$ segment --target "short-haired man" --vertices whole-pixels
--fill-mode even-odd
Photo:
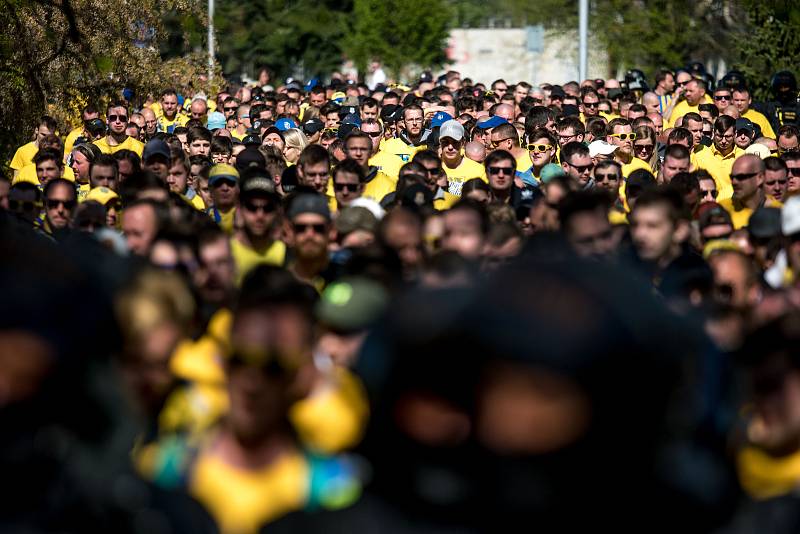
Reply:
[[[208,207],[207,212],[216,223],[228,234],[232,234],[239,192],[239,174],[235,167],[227,164],[217,164],[210,169],[208,182],[214,206]]]
[[[692,135],[692,149],[695,153],[703,148],[702,142],[703,134],[703,119],[698,113],[690,112],[683,116],[682,127],[688,130]]]
[[[384,135],[383,126],[378,120],[372,119],[363,119],[360,130],[370,136],[372,143],[372,150],[369,161],[369,165],[375,166],[382,172],[393,179],[397,179],[400,168],[403,164],[403,160],[399,157],[386,150],[381,150],[381,142]]]
[[[84,195],[90,190],[96,187],[106,187],[114,191],[118,190],[118,161],[112,156],[105,154],[101,154],[91,163],[89,171],[89,183],[87,188],[80,187],[85,190]]]
[[[34,140],[18,148],[15,153],[9,166],[14,172],[14,177],[16,177],[22,168],[33,163],[33,159],[40,148],[40,143],[46,136],[55,134],[57,129],[57,123],[52,117],[46,116],[41,116],[34,130]]]
[[[516,171],[523,173],[532,167],[532,162],[529,154],[527,150],[520,146],[519,134],[516,128],[510,123],[501,124],[492,129],[490,136],[491,145],[493,150],[505,150],[511,153],[515,160]]]
[[[672,111],[668,121],[668,127],[674,127],[677,120],[685,115],[686,113],[693,112],[697,113],[699,104],[704,103],[711,103],[706,91],[706,85],[704,81],[696,78],[692,78],[685,83],[683,92],[685,99],[677,104]]]
[[[485,252],[486,242],[489,230],[489,219],[484,204],[468,199],[463,199],[455,204],[452,208],[444,212],[444,232],[442,244],[444,250],[451,250],[456,252],[466,259],[478,262]]]
[[[313,188],[317,193],[327,195],[330,175],[330,157],[327,150],[319,145],[309,145],[300,154],[296,167],[298,182],[302,185]]]
[[[560,228],[574,252],[581,257],[597,259],[605,259],[613,253],[617,245],[617,241],[609,219],[610,199],[608,195],[601,191],[573,191],[567,194],[559,205],[559,214]]]
[[[561,155],[561,165],[568,178],[571,190],[580,190],[591,186],[591,179],[594,166],[587,146],[582,143],[576,142],[572,142],[567,144],[562,148]]]
[[[237,212],[241,214],[242,227],[236,230],[230,241],[231,252],[236,266],[236,284],[240,285],[245,276],[257,265],[264,264],[282,266],[286,258],[286,245],[276,237],[276,231],[281,221],[281,201],[274,182],[262,169],[253,169],[247,171],[241,183]]]
[[[644,169],[653,172],[648,163],[634,156],[633,145],[636,135],[633,131],[631,123],[625,119],[619,118],[611,120],[608,124],[606,142],[616,146],[617,149],[614,153],[614,159],[621,164],[623,177],[626,178],[632,172],[638,169]]]
[[[126,130],[128,119],[128,110],[125,104],[117,102],[112,102],[107,106],[106,118],[108,129],[107,135],[96,141],[93,142],[103,153],[112,154],[120,150],[126,149],[134,152],[141,157],[145,146],[142,142],[127,135]]]
[[[346,157],[355,160],[362,168],[364,172],[364,188],[362,196],[380,202],[384,196],[395,190],[395,181],[378,169],[378,167],[369,164],[369,160],[373,147],[371,137],[367,134],[358,130],[353,130],[345,139],[345,144],[344,148]]]
[[[777,142],[779,155],[788,152],[796,152],[800,151],[800,128],[793,124],[786,124],[781,126],[778,132]]]
[[[752,98],[749,91],[746,87],[739,87],[732,90],[733,103],[736,107],[741,117],[749,120],[760,128],[761,135],[775,139],[775,133],[769,121],[766,116],[750,107],[752,103]]]
[[[451,194],[460,196],[463,183],[472,178],[480,178],[487,182],[483,166],[465,157],[462,153],[462,149],[465,143],[465,129],[457,120],[449,120],[440,127],[439,137],[440,145],[440,154],[445,172],[448,178],[448,187]]]
[[[143,151],[142,158],[143,168],[150,171],[159,177],[162,181],[166,180],[167,175],[171,160],[171,152],[169,146],[163,139],[156,138],[149,141]]]
[[[755,125],[749,120],[745,118],[740,118],[736,120],[735,127],[735,137],[734,141],[737,147],[744,150],[752,144],[756,135]]]
[[[141,137],[140,141],[146,141],[153,137],[157,133],[158,123],[158,119],[154,111],[150,107],[145,107],[139,112],[144,119],[145,124],[144,129],[140,133]]]
[[[767,198],[764,192],[763,187],[765,176],[765,163],[756,155],[746,153],[735,160],[732,167],[730,178],[733,189],[733,196],[729,199],[720,199],[718,203],[730,213],[735,229],[746,227],[753,212],[758,208],[765,205],[769,207],[781,207],[773,198]]]
[[[77,197],[74,183],[68,181],[61,178],[55,178],[47,182],[43,189],[45,219],[43,228],[46,233],[53,235],[58,235],[60,231],[71,226],[73,217],[77,203]]]
[[[678,144],[673,144],[668,146],[665,153],[664,160],[661,165],[658,173],[657,180],[659,184],[669,184],[678,173],[689,171],[691,164],[691,156],[690,152],[685,146]]]
[[[645,191],[638,197],[631,214],[631,235],[640,268],[657,289],[678,288],[685,287],[684,283],[689,272],[708,271],[708,267],[700,256],[690,251],[685,245],[690,235],[689,215],[680,192],[670,188],[657,187]]]
[[[205,211],[206,207],[200,195],[189,185],[190,167],[187,160],[181,152],[171,158],[166,177],[166,182],[171,192],[179,194],[190,204],[196,209],[200,211]]]
[[[206,99],[197,97],[193,99],[190,105],[189,112],[190,110],[190,118],[194,120],[200,120],[205,127],[207,121],[208,105]]]
[[[732,198],[733,190],[730,180],[731,168],[734,161],[745,152],[735,145],[735,120],[727,115],[721,115],[715,120],[713,130],[712,145],[703,149],[695,154],[695,168],[700,169],[706,169],[713,177],[717,184],[719,194],[718,199]]]
[[[515,208],[533,198],[533,188],[524,184],[520,188],[516,182],[516,161],[512,154],[505,150],[499,149],[492,152],[486,157],[484,164],[489,184],[492,201],[511,205]]]
[[[44,186],[51,180],[58,178],[62,178],[64,173],[63,154],[58,150],[50,148],[41,148],[34,157],[33,162],[35,167],[36,175],[39,184]]]
[[[364,178],[365,180],[364,168],[355,160],[350,158],[346,158],[335,166],[332,172],[332,183],[338,211],[340,211],[347,207],[355,200],[361,196],[364,190]]]
[[[430,131],[425,129],[424,124],[424,111],[418,104],[412,104],[402,109],[402,120],[398,122],[398,129],[396,137],[385,141],[383,150],[398,157],[405,163],[411,160],[416,152],[427,148],[427,139]]]
[[[171,88],[164,89],[160,96],[160,115],[158,119],[157,129],[159,132],[172,133],[176,127],[185,126],[190,118],[182,112],[179,106],[177,92]]]
[[[659,107],[658,112],[660,115],[665,113],[672,99],[672,94],[675,88],[675,78],[672,72],[668,70],[660,70],[656,73],[655,80],[655,87],[653,91],[657,96],[659,100]]]
[[[187,133],[187,138],[188,152],[189,156],[194,156],[198,155],[209,156],[212,139],[212,135],[210,131],[202,127],[191,127]]]
[[[285,228],[286,242],[293,250],[293,259],[287,268],[300,280],[312,285],[320,292],[330,280],[328,246],[330,242],[332,229],[331,217],[326,198],[322,195],[314,193],[300,193],[290,200],[287,208]]]
[[[95,124],[105,126],[99,119],[99,112],[93,105],[89,104],[82,109],[81,114],[81,125],[69,132],[64,141],[64,153],[67,154],[71,153],[77,139],[83,137],[90,141],[93,140],[97,131],[93,126]],[[144,126],[144,120],[142,119],[142,126]],[[97,118],[98,122],[92,122],[96,120]]]
[[[782,154],[781,158],[785,163],[787,167],[787,176],[788,180],[787,187],[787,194],[792,195],[800,192],[800,152],[791,151],[793,152],[786,152]]]
[[[33,227],[38,224],[42,208],[42,193],[39,187],[29,182],[18,182],[10,187],[8,195],[8,209],[13,214],[22,222]]]
[[[122,230],[127,242],[128,247],[131,253],[144,257],[148,257],[152,245],[160,229],[159,212],[153,200],[141,199],[126,205],[122,215]]]
[[[784,202],[787,196],[788,178],[788,168],[785,162],[781,159],[774,156],[770,156],[764,160],[765,169],[764,186],[764,191],[767,196],[770,196],[780,202]]]

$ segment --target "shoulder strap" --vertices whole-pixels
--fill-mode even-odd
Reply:
[[[342,456],[327,457],[306,453],[306,457],[309,467],[309,490],[306,505],[306,509],[310,511],[316,510],[321,508],[331,510],[344,508],[356,502],[360,496],[362,488],[362,484],[353,462],[346,457]]]

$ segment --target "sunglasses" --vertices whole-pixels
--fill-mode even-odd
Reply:
[[[427,169],[427,173],[431,176],[440,176],[443,172],[442,168],[436,167],[438,168]]]
[[[512,139],[510,138],[505,138],[496,141],[492,141],[491,144],[493,148],[497,148],[500,144],[506,141]]]
[[[109,115],[108,117],[108,121],[111,122],[127,122],[129,118],[125,115]]]
[[[654,145],[651,143],[647,143],[649,144],[634,144],[634,147],[636,150],[653,149]]]
[[[372,138],[377,138],[381,136],[382,136],[382,132],[379,131],[375,132],[363,132],[363,129],[362,132],[367,134],[368,135]]]
[[[261,210],[263,213],[268,214],[274,212],[276,208],[272,203],[260,204],[255,204],[251,202],[245,202],[244,205],[245,210],[252,213],[256,213]]]
[[[230,187],[235,187],[238,183],[234,180],[233,180],[226,178],[218,178],[211,187],[215,188],[219,187],[223,185],[227,185]]]
[[[67,201],[55,199],[46,199],[45,202],[47,209],[56,209],[63,205],[67,210],[72,210],[76,205],[76,200],[69,200]]]
[[[789,168],[788,170],[788,174],[795,177],[800,177],[800,168]]]
[[[621,140],[632,140],[632,141],[637,139],[637,135],[634,133],[621,133],[619,134],[610,134],[611,137],[616,137],[620,139]]]
[[[120,211],[121,209],[121,203],[117,202],[110,202],[105,205],[107,211],[113,210],[116,211]]]
[[[528,144],[526,148],[530,151],[540,153],[546,152],[552,149],[552,145],[548,144]]]
[[[321,235],[325,234],[327,228],[325,224],[313,224],[293,223],[293,228],[296,234],[301,234],[305,233],[309,228],[316,234]]]
[[[604,174],[598,173],[594,175],[595,181],[596,182],[603,182],[607,180],[610,181],[619,181],[620,177],[617,175],[613,173],[609,174]]]
[[[566,161],[567,164],[575,169],[580,173],[578,174],[582,174],[585,172],[590,171],[594,168],[594,164],[592,163],[585,165],[575,165],[568,161]]]
[[[511,175],[515,173],[515,169],[509,167],[505,167],[489,166],[488,170],[490,174],[496,174]]]
[[[41,208],[41,204],[31,201],[22,201],[11,199],[9,199],[9,207],[10,211],[17,212],[30,212],[35,211]]]
[[[333,187],[336,192],[341,192],[345,191],[350,192],[357,192],[361,184],[333,183]]]
[[[751,173],[747,173],[731,174],[730,177],[732,181],[743,181],[748,180],[753,178],[759,174],[759,172],[755,172]],[[797,170],[800,171],[800,169]]]
[[[234,111],[238,109],[237,105],[232,107],[223,107],[224,111]]]
[[[716,199],[718,195],[718,191],[715,189],[713,190],[706,190],[702,191],[703,195],[704,196],[709,195],[713,198]]]
[[[599,102],[593,102],[591,103],[587,102],[583,102],[583,106],[586,107],[592,108],[596,108],[599,106]]]
[[[724,100],[729,101],[731,100],[731,96],[727,95],[716,95],[712,98],[716,101],[722,101]]]

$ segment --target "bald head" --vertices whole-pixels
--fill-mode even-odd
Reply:
[[[513,122],[514,116],[514,106],[507,104],[501,104],[496,107],[495,115],[505,119],[510,122]]]
[[[733,118],[733,119],[737,119],[740,118],[739,110],[733,105],[729,105],[723,110],[721,114],[723,115],[727,115]]]
[[[653,92],[645,92],[642,97],[642,103],[647,110],[648,114],[660,112],[660,100],[657,94]]]
[[[744,154],[735,160],[732,169],[731,174],[749,173],[758,172],[764,172],[766,169],[764,161],[756,154]]]
[[[618,89],[620,88],[620,84],[618,80],[614,79],[607,79],[605,82],[604,86],[606,89],[610,89],[614,88]]]
[[[483,163],[486,157],[486,149],[483,143],[475,141],[471,141],[466,144],[465,149],[465,153],[466,157],[470,159],[479,163]]]

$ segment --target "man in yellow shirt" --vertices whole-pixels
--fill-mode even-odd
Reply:
[[[753,212],[761,206],[774,207],[781,207],[781,203],[767,196],[764,191],[765,169],[765,164],[757,155],[745,154],[736,159],[733,164],[730,176],[733,189],[733,198],[719,200],[719,204],[730,214],[735,230],[746,227]]]
[[[692,112],[698,113],[700,103],[711,103],[709,98],[706,93],[706,83],[702,80],[693,78],[686,83],[683,92],[685,100],[679,102],[674,108],[668,120],[667,127],[670,128],[674,127],[677,120],[687,113]]]
[[[120,150],[126,149],[134,152],[141,157],[144,149],[144,144],[126,134],[126,129],[128,121],[128,111],[126,106],[120,102],[113,102],[108,105],[107,110],[106,117],[108,128],[108,134],[93,143],[105,154],[112,154]]]
[[[207,212],[218,225],[228,234],[233,234],[235,216],[239,190],[238,186],[239,180],[239,173],[233,166],[226,164],[217,164],[210,169],[208,182],[214,205],[208,208]]]
[[[381,142],[383,135],[383,127],[376,119],[366,119],[362,122],[361,131],[370,136],[372,143],[372,151],[369,161],[369,165],[374,166],[392,179],[396,181],[399,173],[400,168],[403,164],[403,160],[396,155],[384,150],[380,150]]]
[[[206,207],[201,197],[193,188],[189,186],[189,178],[190,170],[188,162],[181,152],[176,157],[172,157],[167,171],[166,182],[170,190],[180,195],[191,205],[196,209],[200,211],[205,211]]]
[[[768,119],[761,113],[751,108],[752,98],[748,89],[744,87],[734,88],[732,93],[733,99],[733,103],[740,113],[740,117],[748,119],[753,123],[759,126],[761,130],[761,136],[776,139],[775,133]]]
[[[465,129],[458,120],[450,120],[441,125],[439,134],[440,146],[440,156],[442,160],[442,165],[448,179],[448,192],[453,195],[460,196],[463,183],[473,178],[479,178],[488,183],[484,167],[480,164],[465,157],[462,151],[465,143]]]
[[[345,139],[345,154],[357,162],[364,170],[365,178],[362,196],[373,200],[379,202],[388,194],[394,191],[396,187],[396,182],[376,167],[369,165],[369,158],[373,147],[371,138],[368,134],[356,129],[349,134]]]
[[[57,129],[57,123],[52,117],[46,116],[42,116],[34,130],[34,140],[18,148],[15,153],[10,164],[11,168],[14,172],[15,177],[22,168],[33,163],[33,159],[39,149],[39,143],[47,136],[55,133]]]
[[[161,93],[160,100],[160,105],[161,113],[158,117],[157,129],[159,132],[172,133],[177,126],[185,126],[190,118],[179,109],[177,92],[173,88],[168,88]]]
[[[416,104],[412,104],[402,109],[402,120],[398,125],[396,137],[388,140],[384,142],[383,150],[400,158],[404,163],[410,161],[413,157],[415,153],[426,148],[426,140],[429,132],[424,129],[424,112],[422,108]]]
[[[277,226],[280,221],[280,198],[273,181],[263,169],[247,170],[240,187],[240,196],[237,211],[241,214],[242,228],[236,230],[230,241],[232,255],[236,266],[236,284],[240,285],[245,276],[257,265],[264,264],[282,266],[286,258],[286,245],[276,237]]]
[[[744,152],[735,145],[735,119],[727,115],[721,115],[715,120],[713,132],[713,144],[695,154],[695,169],[704,169],[709,172],[717,184],[718,196],[718,201],[731,198],[733,194],[730,178],[731,169],[734,161]]]
[[[90,126],[95,119],[99,120],[99,112],[93,105],[88,105],[83,108],[81,115],[82,121],[81,126],[70,131],[64,142],[64,152],[66,156],[71,152],[76,140],[80,137],[85,137],[86,139],[92,141],[97,137],[90,131]],[[103,131],[105,131],[105,124],[101,122],[103,127]]]
[[[644,169],[651,173],[652,170],[647,162],[635,157],[633,153],[633,143],[636,138],[636,134],[634,133],[630,121],[620,118],[611,121],[608,125],[608,134],[606,140],[610,144],[614,145],[618,148],[614,153],[614,158],[621,165],[623,178],[627,178],[634,170]]]
[[[236,127],[231,130],[231,136],[241,142],[247,135],[248,130],[253,127],[250,115],[250,110],[251,106],[248,104],[240,104],[235,112],[236,122]]]

